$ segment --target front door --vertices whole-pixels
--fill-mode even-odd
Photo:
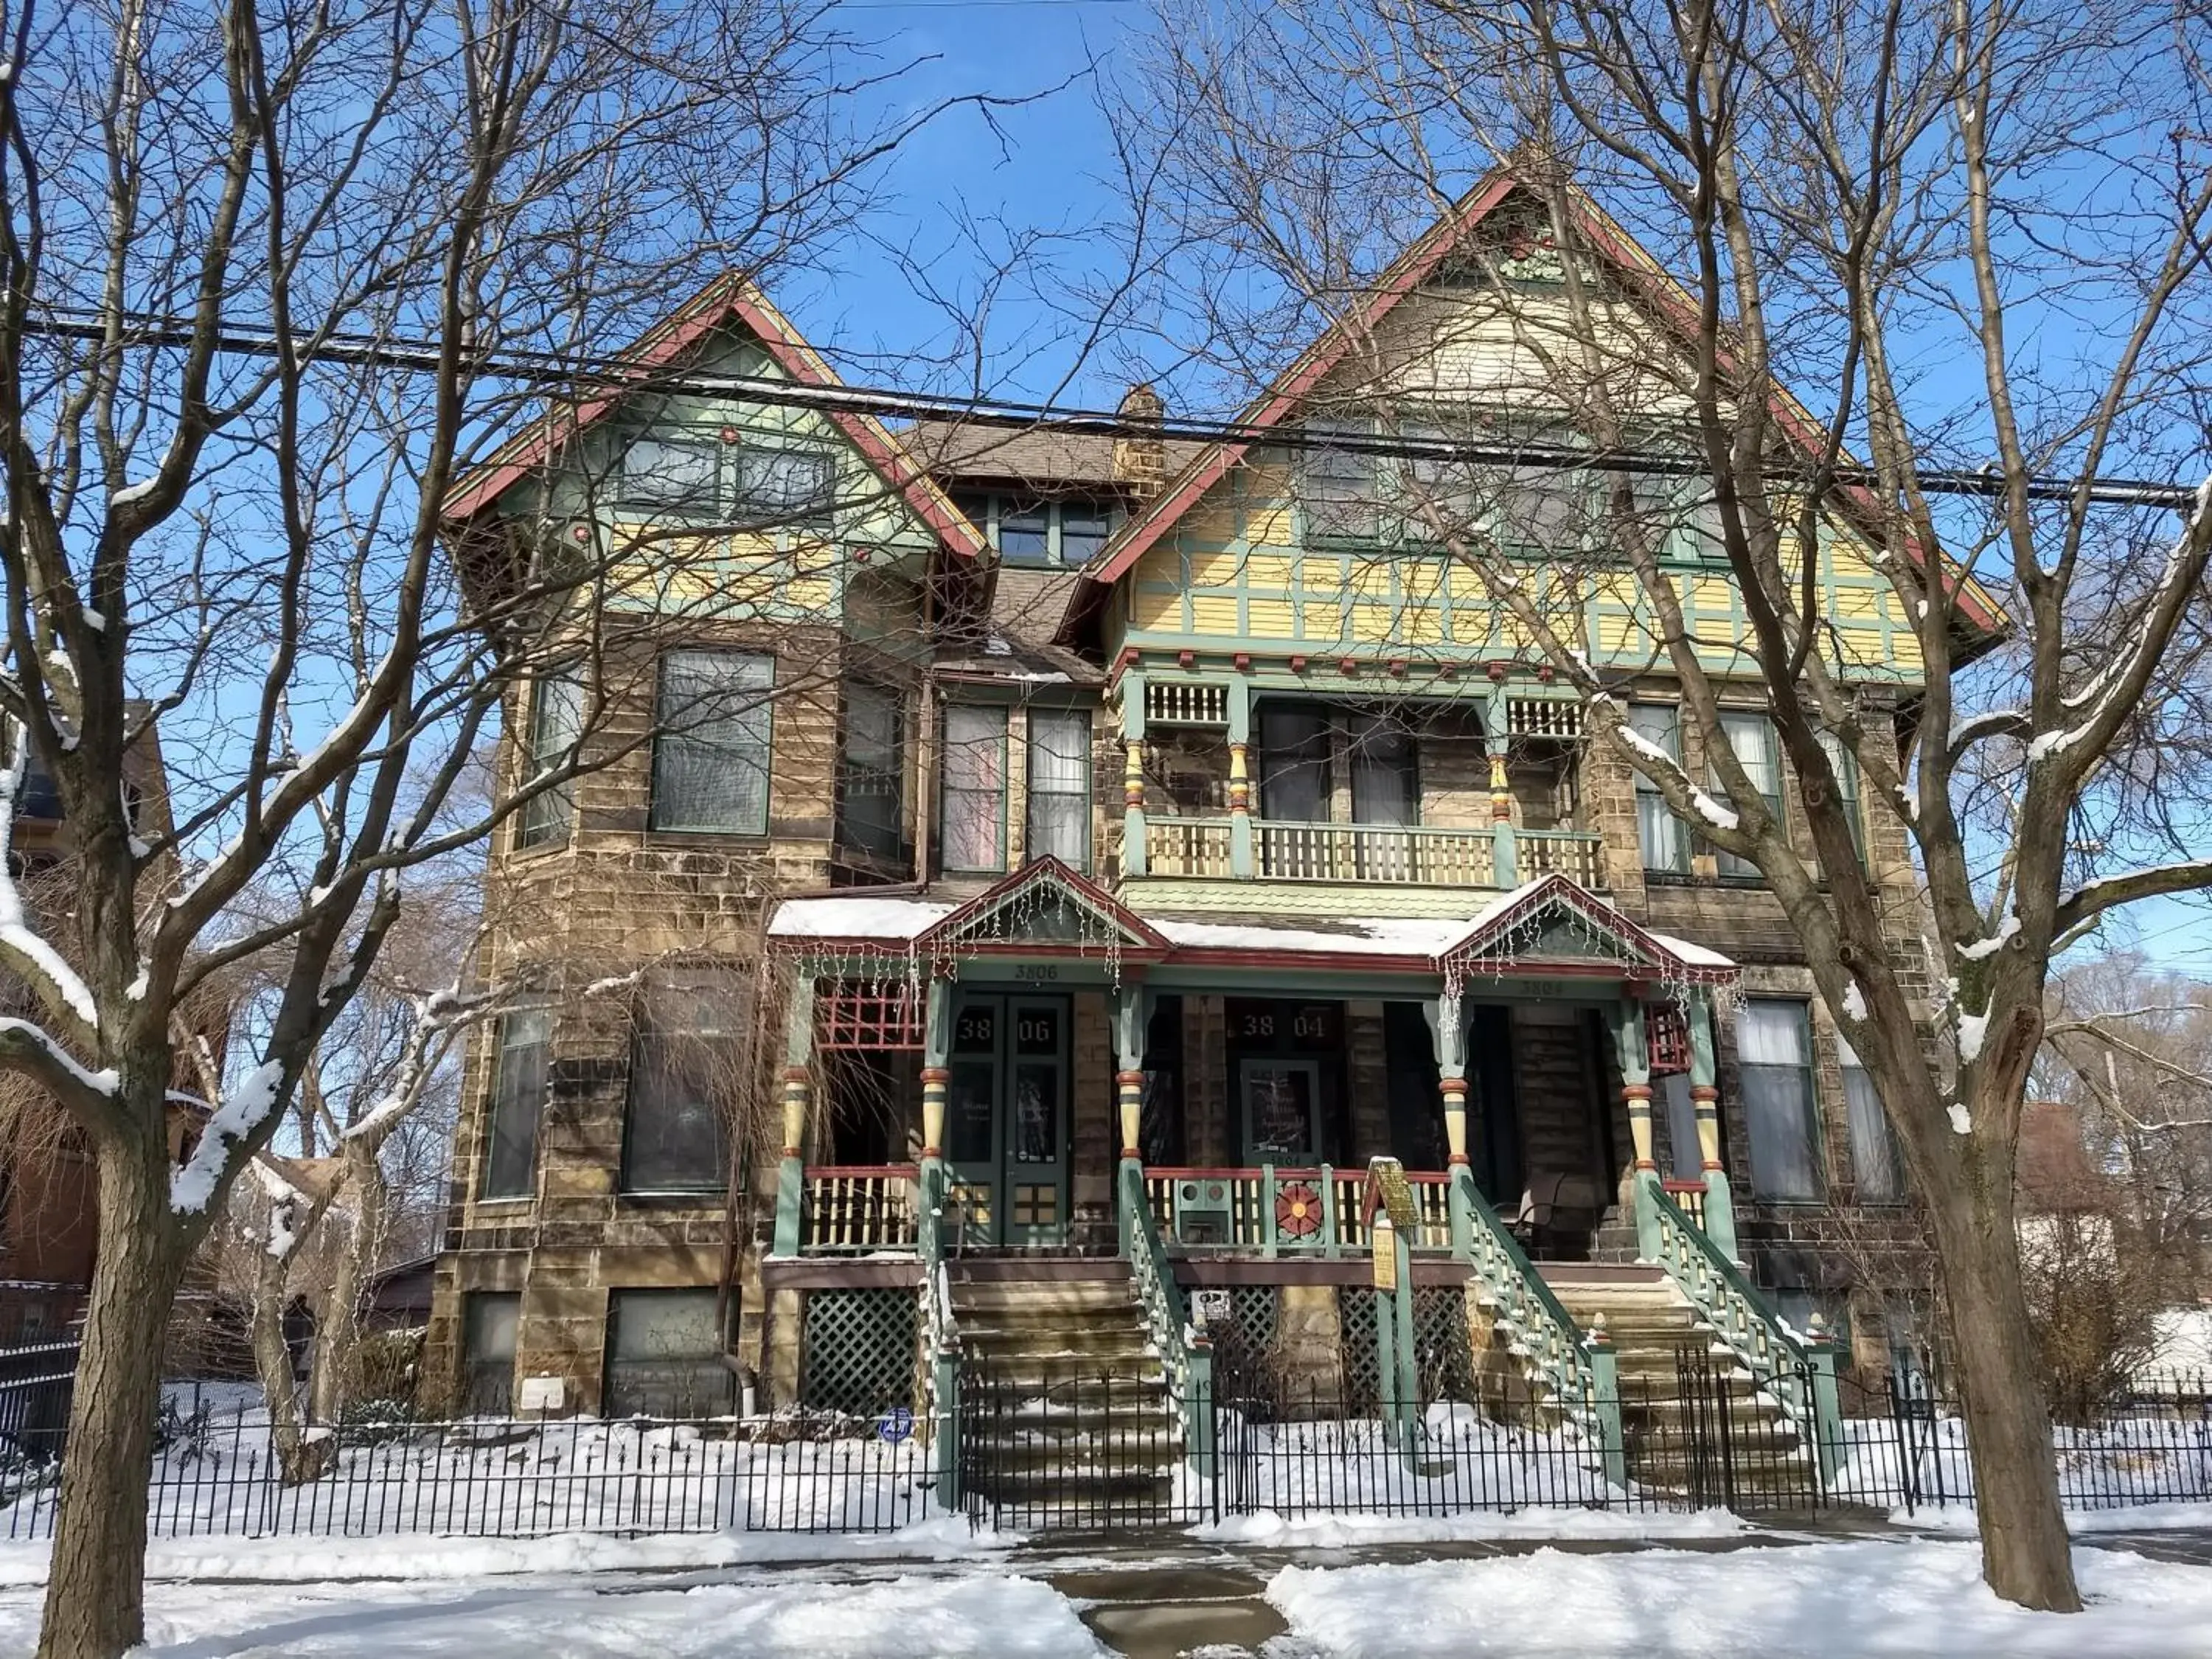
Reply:
[[[962,992],[955,1009],[949,1066],[946,1148],[966,1244],[1030,1246],[1064,1243],[1068,1211],[1068,1095],[1069,1004],[1063,997]]]

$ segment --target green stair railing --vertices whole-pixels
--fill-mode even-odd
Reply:
[[[1774,1401],[1802,1437],[1812,1440],[1824,1482],[1832,1479],[1842,1449],[1842,1431],[1833,1348],[1823,1340],[1801,1341],[1760,1297],[1743,1273],[1655,1180],[1638,1184],[1638,1202],[1656,1224],[1657,1263],[1690,1301],[1715,1336],[1749,1372],[1756,1387]]]
[[[1123,1247],[1151,1340],[1159,1358],[1183,1427],[1185,1455],[1195,1476],[1210,1480],[1215,1469],[1212,1346],[1209,1339],[1189,1322],[1182,1289],[1177,1284],[1148,1198],[1142,1164],[1131,1159],[1121,1164],[1119,1188]]]
[[[921,1266],[921,1373],[923,1419],[931,1438],[930,1462],[939,1506],[949,1511],[961,1508],[959,1444],[960,1341],[952,1305],[945,1251],[946,1171],[942,1163],[932,1158],[920,1166],[916,1243]]]
[[[1450,1193],[1455,1252],[1473,1270],[1477,1293],[1526,1376],[1551,1405],[1602,1451],[1607,1479],[1617,1486],[1626,1486],[1625,1447],[1620,1404],[1617,1357],[1601,1333],[1583,1334],[1474,1184],[1471,1171],[1463,1164],[1453,1169]]]

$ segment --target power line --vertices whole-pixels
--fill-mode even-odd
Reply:
[[[1119,410],[867,386],[819,386],[766,378],[673,369],[635,356],[591,355],[567,358],[548,350],[463,349],[456,356],[476,374],[569,392],[578,401],[616,392],[720,396],[764,404],[909,420],[939,420],[1010,433],[1046,431],[1060,435],[1263,445],[1268,447],[1545,471],[1590,470],[1638,476],[1698,477],[1708,471],[1701,457],[1676,451],[1543,443],[1512,443],[1379,433],[1334,426],[1269,426],[1247,421],[1167,416],[1157,421],[1134,419]],[[313,361],[433,373],[443,365],[447,349],[432,342],[337,333],[289,346]],[[2087,499],[2095,504],[2192,508],[2199,493],[2194,487],[2155,480],[2100,477],[2086,483]],[[1915,485],[1925,494],[1995,500],[2007,493],[2008,480],[1993,466],[1977,471],[1951,469],[1919,472]],[[181,348],[202,343],[189,322],[131,312],[121,317],[118,345],[131,349]],[[28,337],[106,344],[110,325],[87,310],[64,307],[21,325]],[[271,331],[220,331],[213,338],[216,351],[271,359],[287,349]],[[2033,501],[2069,501],[2085,489],[2083,480],[2039,474],[2027,480],[2024,492]],[[1880,486],[1874,468],[1840,465],[1829,471],[1838,485]],[[1763,476],[1788,479],[1806,477],[1803,465],[1769,467]]]

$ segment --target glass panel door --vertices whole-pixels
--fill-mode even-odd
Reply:
[[[966,994],[955,1012],[949,1067],[945,1152],[967,1246],[1047,1245],[1064,1243],[1068,1210],[1068,1087],[1069,1006],[1065,999]]]
[[[996,1243],[1000,1207],[998,1202],[997,1064],[1003,1007],[1000,998],[964,996],[955,1012],[949,1066],[945,1154],[951,1175],[952,1212],[947,1218],[958,1224],[960,1243],[973,1247]]]

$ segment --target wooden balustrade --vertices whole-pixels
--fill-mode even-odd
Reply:
[[[811,1166],[807,1170],[801,1248],[810,1252],[831,1253],[913,1249],[915,1246],[918,1200],[916,1166],[906,1165]]]
[[[1520,880],[1526,881],[1553,873],[1563,874],[1583,887],[1595,889],[1603,886],[1602,839],[1596,833],[1584,831],[1516,830],[1515,846]]]
[[[1227,878],[1231,874],[1230,820],[1146,817],[1145,842],[1147,874],[1160,877]]]
[[[1662,1182],[1663,1189],[1693,1224],[1702,1231],[1705,1225],[1705,1183],[1700,1179],[1669,1179]]]
[[[1364,1206],[1365,1172],[1324,1167],[1146,1167],[1145,1188],[1152,1216],[1166,1237],[1183,1250],[1224,1250],[1279,1254],[1360,1255],[1370,1246]],[[1421,1222],[1412,1249],[1444,1253],[1451,1249],[1448,1176],[1443,1172],[1409,1173]],[[1225,1237],[1217,1241],[1184,1237],[1177,1224],[1185,1207],[1225,1216]],[[1199,1189],[1187,1204],[1181,1194],[1186,1184]]]
[[[1259,873],[1267,879],[1481,887],[1493,886],[1492,837],[1487,830],[1261,821],[1255,823]]]

